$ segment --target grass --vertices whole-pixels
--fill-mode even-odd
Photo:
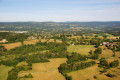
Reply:
[[[94,77],[92,76],[96,76],[99,75],[99,69],[96,64],[95,66],[94,64],[94,66],[86,68],[86,69],[76,71],[68,73],[69,76],[72,76],[73,80],[85,80],[89,79],[90,80],[94,80]]]
[[[8,67],[8,66],[1,65],[0,68],[0,80],[6,80],[8,76],[8,70],[9,72],[12,68],[13,67]]]
[[[3,44],[7,50],[8,50],[12,49],[16,47],[20,47],[22,45],[21,42],[17,42],[15,43]]]
[[[26,65],[28,64],[24,61],[23,61],[19,63],[15,66],[19,66]]]
[[[27,40],[23,42],[25,45],[31,44],[35,44],[40,40],[37,39],[33,39],[35,40]]]
[[[120,66],[116,68],[111,68],[107,70],[108,71],[102,74],[101,75],[99,71],[103,70],[103,68],[99,68],[97,63],[96,65],[89,67],[85,69],[80,70],[68,73],[68,75],[72,76],[73,80],[92,80],[96,80],[96,79],[94,79],[94,75],[95,76],[97,77],[97,80],[115,80],[119,80],[120,78],[120,70],[117,68],[120,68]],[[115,57],[111,57],[113,54],[112,50],[108,49],[104,46],[99,46],[103,49],[105,48],[107,49],[103,50],[102,54],[100,54],[100,58],[103,57],[105,57],[109,63],[110,62],[115,60],[119,60],[120,63],[120,59],[117,57],[120,57],[120,52],[116,52],[116,56]],[[105,76],[107,75],[104,75],[108,73],[111,73],[115,75],[117,76],[112,78]],[[99,59],[95,61],[98,63],[99,61]]]
[[[91,49],[93,52],[95,50],[94,45],[81,45],[73,46],[75,45],[71,45],[67,47],[67,51],[70,52],[75,52],[79,53],[83,55],[88,55]]]
[[[25,76],[23,75],[31,73],[33,76],[33,78],[29,79],[30,78],[24,80],[65,80],[64,76],[63,76],[58,72],[58,68],[60,64],[65,63],[67,59],[65,58],[56,58],[54,59],[50,59],[50,62],[44,63],[34,63],[32,66],[32,70],[28,71],[21,71],[18,76]]]
[[[45,39],[41,39],[41,42],[47,42],[45,41],[50,42],[55,42],[54,39],[47,40]],[[57,43],[62,43],[62,41],[60,40],[56,40]]]

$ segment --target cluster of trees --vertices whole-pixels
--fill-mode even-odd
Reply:
[[[100,67],[107,68],[113,68],[119,66],[119,61],[118,60],[114,60],[113,62],[108,63],[106,59],[104,58],[102,58],[99,60],[100,62],[98,66]]]
[[[27,57],[26,62],[29,63],[36,63],[45,62],[49,62],[49,61],[44,54],[33,54],[35,55],[31,55]]]
[[[1,61],[0,64],[2,64],[8,66],[15,66],[19,63],[18,62],[17,60],[3,60],[5,61]]]
[[[23,78],[33,78],[33,77],[30,72],[29,74],[24,76],[25,77],[20,77]]]
[[[76,62],[85,61],[88,59],[88,56],[79,54],[80,53],[73,52],[71,55],[67,56],[68,61],[67,62],[68,64]]]
[[[28,65],[26,66],[19,66],[15,67],[11,70],[8,72],[8,76],[7,80],[17,80],[18,78],[18,73],[21,71],[25,71],[33,69],[31,68],[33,67]]]
[[[96,54],[102,54],[102,48],[98,48],[93,52]]]
[[[53,53],[55,53],[60,52],[58,53],[63,52],[64,52],[68,49],[65,47],[69,44],[65,43],[60,43],[48,42],[50,43],[44,42],[39,42],[37,43],[35,44],[37,45],[24,45],[20,47],[17,47],[8,51],[9,54],[27,54],[31,52],[35,52],[39,51],[48,50]]]
[[[29,34],[24,34],[26,33],[21,34],[17,33],[5,32],[0,32],[0,35],[1,39],[7,39],[8,43],[17,42],[22,42],[26,39],[28,38]]]
[[[88,62],[74,63],[68,64],[64,63],[59,66],[59,68],[58,68],[60,73],[65,73],[78,70],[86,68],[96,64],[96,62],[94,61],[90,61]]]
[[[2,45],[0,45],[0,54],[1,56],[3,52],[8,50]]]

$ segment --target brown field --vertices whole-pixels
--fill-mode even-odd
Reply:
[[[3,44],[7,50],[8,50],[12,49],[16,47],[20,47],[22,45],[21,42],[16,42],[16,43],[4,44]]]
[[[41,39],[41,42],[46,42],[48,40],[44,39]]]
[[[33,39],[35,40],[27,40],[23,42],[25,45],[31,44],[35,44],[40,40],[37,39]]]
[[[81,36],[80,36],[74,36],[70,37],[68,37],[69,39],[76,38],[74,39],[81,38]]]
[[[27,80],[65,80],[64,76],[63,76],[58,72],[58,68],[60,64],[65,63],[67,59],[65,58],[56,58],[54,59],[50,59],[50,62],[44,63],[34,63],[32,67],[32,70],[28,71],[21,71],[18,76],[21,77],[19,76],[23,76],[30,73],[33,75],[33,78],[29,79],[31,78],[24,79]]]
[[[47,40],[45,39],[41,39],[41,42],[47,42],[45,41],[50,42],[55,42],[54,39]],[[57,43],[62,43],[62,41],[60,40],[56,40]]]
[[[54,42],[54,39],[51,39],[47,42]]]

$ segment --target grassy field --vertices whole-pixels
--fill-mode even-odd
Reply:
[[[23,61],[19,63],[15,66],[21,66],[26,65],[28,64],[24,61]]]
[[[3,44],[7,50],[8,50],[12,49],[16,47],[20,47],[22,45],[21,42],[16,42],[16,43],[4,44]]]
[[[29,79],[24,79],[27,80],[65,80],[64,76],[63,76],[58,72],[58,68],[60,64],[65,63],[67,59],[65,58],[56,58],[54,59],[50,59],[50,62],[44,63],[37,63],[33,64],[32,69],[33,70],[27,71],[21,71],[18,76],[25,76],[23,75],[31,73],[33,76],[33,78]]]
[[[101,75],[99,71],[103,69],[101,68],[99,68],[98,65],[94,65],[94,66],[81,70],[68,73],[68,75],[72,76],[73,80],[92,80],[96,80],[96,79],[94,79],[94,76],[97,76],[97,79],[98,80],[119,80],[120,78],[119,74],[120,76],[120,70],[116,68],[112,68],[106,73],[102,74]],[[106,76],[105,74],[109,73],[109,72],[114,74],[118,77],[111,78]]]
[[[112,68],[108,69],[108,71],[106,73],[100,74],[99,70],[100,71],[104,68],[99,68],[97,63],[96,65],[89,67],[85,69],[72,72],[68,73],[68,75],[72,76],[73,80],[92,80],[96,80],[96,79],[94,79],[94,76],[97,76],[97,79],[98,80],[120,80],[120,69],[117,68],[120,68],[120,66],[119,66],[116,68]],[[105,57],[109,63],[110,62],[115,60],[119,60],[120,63],[120,61],[119,56],[120,58],[120,52],[116,52],[116,56],[115,57],[111,57],[113,54],[112,50],[108,49],[104,46],[100,46],[103,50],[105,47],[105,51],[104,49],[101,55],[100,53],[100,58],[103,57]],[[109,73],[109,72],[116,75],[116,77],[112,78],[107,77],[105,74]],[[99,62],[99,60],[95,60],[98,62]]]
[[[0,80],[6,80],[8,75],[8,71],[12,69],[12,67],[8,67],[8,66],[1,65],[0,68]]]
[[[23,42],[25,45],[31,44],[35,44],[40,40],[37,39],[33,39],[35,40],[27,40]]]
[[[88,55],[90,50],[94,51],[95,50],[94,45],[81,45],[73,46],[75,45],[71,45],[67,47],[67,51],[70,52],[76,52],[84,55]]]
[[[54,39],[47,40],[45,39],[41,39],[41,42],[47,42],[45,41],[50,42],[55,42]],[[57,43],[62,43],[62,41],[60,40],[56,40]]]

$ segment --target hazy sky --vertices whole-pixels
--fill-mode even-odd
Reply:
[[[9,22],[14,21],[48,21],[82,21],[120,21],[120,0],[0,0],[0,22],[9,21]]]

